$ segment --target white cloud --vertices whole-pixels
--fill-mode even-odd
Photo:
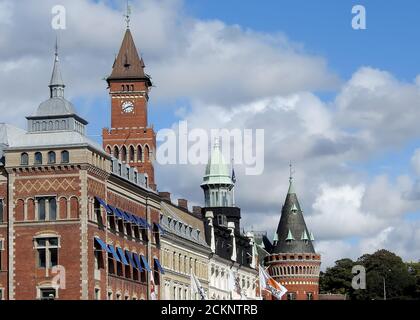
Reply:
[[[320,185],[320,192],[313,205],[313,214],[307,218],[308,223],[318,237],[322,239],[337,239],[355,236],[366,236],[376,232],[382,225],[381,221],[371,213],[362,210],[362,199],[365,192],[365,187],[361,185],[353,187],[349,185],[345,185],[337,187],[333,187],[326,184]]]

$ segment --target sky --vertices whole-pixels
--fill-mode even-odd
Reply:
[[[149,102],[149,121],[155,129],[176,128],[179,120],[187,120],[190,128],[263,128],[265,132],[265,171],[259,176],[246,176],[244,166],[236,165],[237,186],[235,190],[236,204],[242,208],[242,226],[247,230],[265,230],[271,238],[279,220],[288,185],[289,161],[293,161],[295,186],[309,229],[316,235],[315,248],[322,254],[322,268],[330,266],[338,259],[348,257],[353,259],[382,248],[388,249],[408,260],[418,260],[420,256],[420,98],[420,44],[418,40],[420,3],[416,1],[284,0],[243,1],[195,0],[132,0],[131,31],[154,83]],[[66,11],[66,29],[58,31],[51,29],[51,8],[58,3],[54,0],[32,1],[0,0],[0,120],[24,128],[26,115],[33,113],[39,104],[48,98],[48,84],[51,74],[55,36],[59,38],[60,56],[67,98],[74,103],[79,113],[89,121],[88,136],[100,142],[101,129],[110,124],[110,103],[104,78],[109,74],[125,30],[123,14],[125,1],[107,0],[60,0]],[[190,205],[203,205],[203,196],[200,187],[204,166],[156,164],[158,190],[172,192],[172,198],[188,198]],[[367,30],[354,30],[351,26],[353,5],[365,5]]]

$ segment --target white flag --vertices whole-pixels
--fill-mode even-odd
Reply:
[[[191,271],[191,288],[193,293],[197,293],[200,295],[200,299],[203,300],[207,300],[207,298],[204,290],[199,281],[194,274],[192,270]]]
[[[270,291],[270,292],[273,296],[279,300],[281,300],[282,297],[288,290],[283,286],[272,278],[267,272],[264,268],[264,267],[260,265],[259,268],[260,287],[263,289]]]

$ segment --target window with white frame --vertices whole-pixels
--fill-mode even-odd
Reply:
[[[41,237],[35,239],[35,248],[37,252],[37,264],[38,268],[51,268],[58,265],[58,257],[59,241],[58,237]]]
[[[55,288],[40,288],[40,294],[39,298],[42,300],[53,300],[57,297],[57,293]]]

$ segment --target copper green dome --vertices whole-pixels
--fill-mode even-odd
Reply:
[[[220,150],[219,140],[216,140],[207,165],[201,186],[208,185],[228,185],[233,187],[233,184],[230,172],[230,166],[228,162],[224,158]]]

